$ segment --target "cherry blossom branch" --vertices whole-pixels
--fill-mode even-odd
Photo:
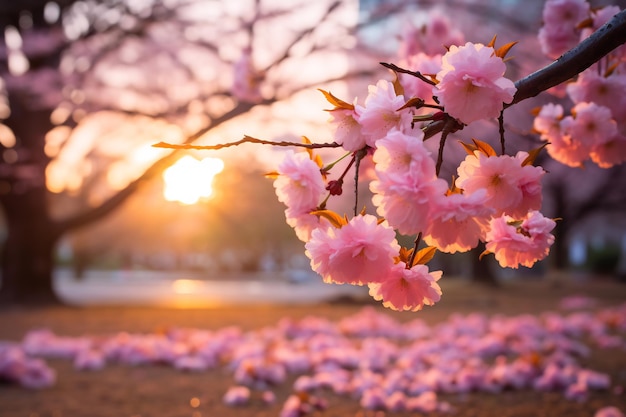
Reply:
[[[294,146],[308,149],[331,148],[336,148],[342,146],[335,142],[327,143],[306,143],[286,141],[281,141],[279,142],[255,138],[245,134],[244,138],[237,141],[222,143],[214,145],[194,145],[189,143],[179,144],[173,144],[162,142],[152,145],[153,147],[170,149],[181,150],[218,150],[230,147],[238,146],[242,144],[250,143],[285,147]]]
[[[547,90],[572,78],[591,66],[618,47],[626,43],[626,10],[623,10],[578,45],[564,54],[551,64],[519,80],[515,84],[517,91],[511,103],[505,105],[506,108],[524,100],[536,96],[540,93]]]
[[[355,167],[354,186],[355,188],[354,192],[355,196],[354,211],[354,216],[356,216],[358,212],[358,195],[359,173],[361,160],[367,155],[367,149],[361,149],[355,153]]]
[[[419,244],[421,243],[422,236],[422,232],[420,232],[416,237],[414,241],[414,247],[409,259],[409,260],[406,265],[407,265],[407,269],[410,269],[412,267],[415,260],[416,255],[418,251]]]
[[[575,47],[564,54],[554,62],[515,82],[516,92],[512,101],[504,105],[505,109],[526,99],[531,98],[574,77],[593,65],[618,47],[626,43],[626,9],[617,14],[608,22]],[[441,132],[446,124],[444,120],[438,120],[431,123],[424,128],[425,140]],[[410,71],[401,69],[390,63],[388,68],[401,72],[418,76]]]
[[[381,65],[396,72],[411,75],[418,78],[424,82],[433,86],[437,84],[419,72],[417,71],[412,71],[399,67],[394,64],[390,63],[380,62]]]
[[[441,166],[443,163],[443,150],[447,139],[449,134],[458,131],[464,127],[453,117],[445,115],[445,119],[434,122],[427,126],[424,130],[424,140],[428,139],[433,135],[438,132],[433,133],[428,130],[428,126],[441,122],[441,138],[439,141],[439,150],[437,154],[437,163],[435,167],[435,172],[438,177],[441,170]]]
[[[505,137],[504,116],[504,111],[502,110],[498,118],[499,131],[500,139],[501,151],[501,155],[505,155]]]

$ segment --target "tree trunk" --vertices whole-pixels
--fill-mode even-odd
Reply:
[[[2,249],[0,295],[0,302],[4,305],[8,303],[42,303],[59,302],[54,292],[52,279],[54,259],[54,246],[61,234],[61,229],[49,213],[48,200],[49,196],[46,184],[45,173],[50,158],[44,152],[45,136],[52,126],[50,120],[51,110],[38,107],[32,96],[23,91],[9,89],[9,100],[11,104],[11,116],[5,120],[5,124],[12,130],[16,138],[15,146],[2,149],[4,157],[0,164],[0,198],[7,229],[7,235]]]
[[[53,287],[53,277],[54,247],[56,240],[53,233],[46,231],[45,225],[35,225],[26,218],[21,218],[27,222],[9,219],[8,234],[2,252],[2,279],[0,289],[0,304],[5,305],[10,303],[19,304],[41,304],[60,303]]]
[[[54,260],[54,248],[61,231],[56,223],[49,217],[47,201],[48,194],[43,177],[43,172],[38,169],[28,178],[41,177],[36,181],[29,181],[28,185],[21,186],[19,181],[14,181],[10,192],[0,198],[3,204],[7,230],[7,234],[2,251],[0,298],[2,304],[11,303],[49,303],[58,301],[53,289],[53,283],[52,279]]]

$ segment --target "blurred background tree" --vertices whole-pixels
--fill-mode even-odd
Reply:
[[[1,300],[55,300],[52,279],[54,245],[68,232],[98,220],[115,210],[145,182],[176,161],[180,154],[150,147],[161,140],[177,143],[240,137],[253,122],[265,121],[263,132],[273,136],[289,131],[287,121],[296,121],[302,126],[319,123],[320,115],[307,120],[307,112],[302,110],[307,97],[298,97],[297,93],[330,80],[343,78],[348,74],[343,51],[355,42],[348,30],[354,20],[354,2],[302,2],[285,6],[277,2],[229,2],[190,0],[170,1],[64,1],[54,2],[33,0],[24,2],[1,2],[0,11],[2,78],[0,196],[7,231],[3,247]],[[267,108],[277,116],[271,118],[268,112],[257,112],[245,121],[239,119],[257,107]],[[263,152],[254,152],[255,159],[264,159]],[[338,65],[319,65],[324,60]]]

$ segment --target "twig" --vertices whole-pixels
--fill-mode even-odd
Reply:
[[[251,143],[283,147],[292,146],[309,149],[330,148],[336,148],[342,146],[336,142],[326,143],[307,143],[284,141],[279,142],[260,139],[245,135],[243,139],[233,142],[222,143],[214,145],[195,145],[187,143],[181,144],[173,144],[162,142],[152,145],[152,147],[181,150],[217,150],[240,145],[246,143]]]
[[[504,110],[502,110],[498,118],[499,129],[500,139],[501,151],[501,155],[505,155],[505,135],[504,122],[504,118],[503,113],[504,115]]]
[[[354,191],[355,195],[354,212],[354,216],[357,216],[358,212],[358,184],[360,164],[361,160],[367,155],[367,149],[365,148],[360,150],[355,153],[355,175],[354,180],[355,186],[354,184],[355,189]]]
[[[414,242],[414,247],[408,262],[407,265],[407,269],[408,269],[412,268],[416,255],[417,254],[419,245],[421,241],[422,236],[422,232],[420,232],[416,237],[415,241]]]
[[[401,68],[391,63],[380,62],[381,65],[396,72],[411,75],[418,78],[424,82],[433,86],[437,84],[419,72],[417,71],[412,71]]]
[[[519,102],[534,96],[572,78],[585,70],[615,49],[626,42],[626,10],[623,10],[578,45],[564,54],[551,64],[523,78],[515,83],[517,91],[511,103],[505,104],[505,109]]]

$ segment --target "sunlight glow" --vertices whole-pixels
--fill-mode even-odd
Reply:
[[[177,294],[192,294],[198,290],[202,286],[202,282],[197,280],[185,279],[176,279],[172,284],[172,290]]]
[[[168,201],[177,201],[181,203],[189,205],[194,204],[203,199],[209,198],[212,193],[212,183],[214,176],[221,172],[224,168],[224,164],[222,160],[218,158],[206,158],[198,160],[188,155],[178,160],[176,163],[164,171],[163,178],[165,183],[164,194],[164,198]]]

